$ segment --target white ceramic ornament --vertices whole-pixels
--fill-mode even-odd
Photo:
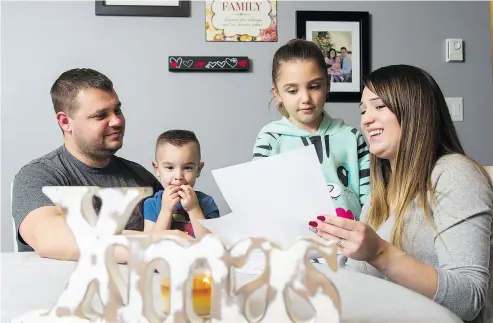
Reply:
[[[43,187],[43,192],[65,212],[67,224],[73,233],[80,252],[79,261],[66,286],[55,305],[49,310],[33,311],[15,319],[15,323],[50,322],[70,322],[173,323],[232,322],[236,323],[259,322],[311,322],[332,323],[340,322],[340,296],[332,282],[309,262],[308,253],[316,252],[322,256],[333,271],[337,270],[336,245],[331,242],[316,238],[299,238],[287,249],[282,249],[270,241],[260,238],[246,239],[228,248],[221,238],[210,234],[192,243],[175,235],[157,241],[149,234],[125,235],[121,234],[133,210],[143,198],[153,195],[151,188],[48,187]],[[210,314],[205,318],[196,314],[191,299],[195,297],[191,286],[192,278],[200,269],[210,271]],[[153,299],[152,284],[156,273],[154,264],[160,260],[165,262],[169,269],[169,314],[156,312],[154,305],[163,299]],[[238,288],[235,283],[236,270],[244,265],[253,250],[262,250],[266,260],[264,272],[253,280]],[[128,276],[122,277],[114,256],[115,245],[123,246],[129,251]],[[296,308],[303,301],[312,309],[308,318]],[[92,203],[94,195],[103,200],[100,212],[97,216]],[[104,309],[98,312],[93,305],[96,296]],[[262,287],[266,290],[263,297],[255,295]]]

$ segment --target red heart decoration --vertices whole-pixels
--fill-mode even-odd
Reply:
[[[198,61],[194,66],[194,68],[203,68],[205,65],[205,61]]]
[[[238,66],[242,67],[246,67],[247,65],[247,60],[240,60],[242,61],[238,61]]]
[[[351,210],[347,210],[347,211],[342,208],[336,208],[336,213],[338,217],[346,218],[347,219],[354,220],[354,217]]]
[[[177,68],[177,62],[171,62],[171,64],[172,68]]]

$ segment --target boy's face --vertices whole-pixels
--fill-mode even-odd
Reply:
[[[166,143],[160,146],[156,154],[157,160],[152,162],[156,174],[160,179],[162,186],[166,189],[172,186],[187,185],[194,187],[196,179],[199,177],[201,169],[203,168],[204,164],[200,159],[198,147],[194,141],[178,147],[168,143]]]

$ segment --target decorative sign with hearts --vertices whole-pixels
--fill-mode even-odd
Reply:
[[[169,72],[190,72],[195,71],[208,72],[245,72],[249,70],[249,61],[248,57],[226,56],[170,56],[168,62]]]

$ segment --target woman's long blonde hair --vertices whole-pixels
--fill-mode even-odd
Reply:
[[[428,198],[434,194],[431,179],[432,170],[439,158],[445,155],[455,153],[465,155],[454,126],[442,91],[431,75],[417,67],[405,65],[391,65],[376,70],[364,77],[363,82],[366,87],[382,99],[383,103],[395,114],[401,128],[401,137],[396,155],[391,164],[389,160],[381,159],[372,154],[370,160],[371,205],[368,213],[367,222],[375,231],[388,219],[391,212],[395,215],[395,221],[390,242],[401,249],[404,224],[404,215],[407,209],[416,198],[425,212],[425,219],[432,220],[432,206]]]

